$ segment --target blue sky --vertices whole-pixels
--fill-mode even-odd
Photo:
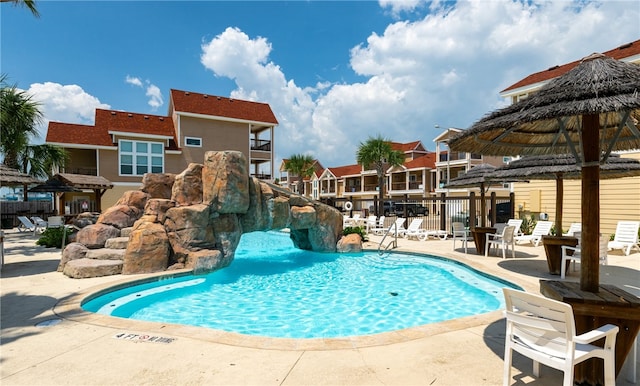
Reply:
[[[429,150],[434,150],[433,138],[447,127],[467,128],[486,113],[505,105],[498,92],[529,74],[613,48],[640,38],[640,1],[509,1],[505,0],[454,2],[386,1],[233,1],[37,1],[41,17],[36,19],[26,8],[0,3],[0,71],[41,102],[46,121],[42,128],[43,137],[48,120],[92,124],[96,107],[152,114],[167,114],[170,88],[270,103],[280,123],[276,130],[275,146],[277,161],[297,153],[308,153],[319,159],[325,167],[354,164],[357,145],[375,134],[399,142],[421,140]]]

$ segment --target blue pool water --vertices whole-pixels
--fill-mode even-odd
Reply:
[[[294,338],[326,338],[375,334],[493,311],[504,307],[501,287],[513,285],[485,275],[461,264],[433,256],[393,253],[380,256],[375,252],[344,254],[315,253],[296,249],[286,233],[275,232],[243,234],[234,262],[225,269],[203,276],[185,275],[132,286],[102,294],[84,303],[83,307],[86,311],[132,319],[199,326],[252,335]]]

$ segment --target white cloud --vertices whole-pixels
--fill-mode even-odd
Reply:
[[[164,104],[162,93],[159,87],[158,87],[147,80],[143,82],[140,78],[127,75],[125,78],[125,82],[132,85],[142,88],[145,88],[146,84],[146,91],[145,96],[149,97],[148,104],[152,109],[152,111],[155,111]]]
[[[46,135],[47,126],[49,121],[55,121],[68,123],[87,124],[92,125],[94,122],[96,108],[109,109],[110,105],[102,103],[95,97],[87,93],[79,85],[63,85],[51,82],[31,84],[29,89],[25,91],[34,97],[33,98],[41,104],[40,109],[45,119],[43,123],[37,128],[40,133],[40,138],[34,139],[33,143],[43,143]]]
[[[527,75],[555,65],[576,60],[595,51],[604,51],[637,38],[638,9],[625,2],[586,3],[582,2],[541,2],[535,1],[509,1],[433,2],[429,4],[431,14],[418,20],[400,20],[388,25],[384,32],[371,34],[368,39],[351,50],[351,66],[355,73],[367,77],[366,81],[353,84],[333,84],[304,88],[297,86],[293,79],[289,80],[279,66],[268,59],[273,45],[264,37],[252,38],[237,28],[228,28],[209,42],[202,43],[201,63],[217,76],[227,77],[235,81],[237,88],[233,93],[233,97],[264,101],[271,105],[280,122],[276,132],[276,148],[281,158],[296,153],[313,153],[326,167],[354,163],[356,146],[370,135],[381,134],[396,141],[422,140],[426,147],[433,148],[432,140],[439,132],[433,126],[466,128],[485,114],[506,104],[497,93]],[[421,4],[416,1],[400,1],[380,0],[380,5],[396,14],[414,9]]]

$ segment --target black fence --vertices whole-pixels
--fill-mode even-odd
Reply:
[[[499,197],[493,192],[485,197],[485,208],[483,213],[481,196],[472,193],[468,196],[447,197],[444,193],[438,197],[423,198],[418,200],[400,199],[386,199],[381,202],[377,199],[335,199],[321,200],[326,204],[331,205],[351,217],[357,212],[363,217],[374,216],[385,216],[385,224],[391,224],[397,216],[407,218],[407,224],[414,218],[423,218],[421,228],[431,230],[445,230],[450,231],[452,222],[462,222],[471,229],[477,226],[492,226],[498,223],[505,223],[511,218],[515,218],[515,200],[512,192],[509,196]]]

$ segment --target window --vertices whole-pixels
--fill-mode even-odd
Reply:
[[[130,175],[141,176],[146,173],[163,173],[164,169],[164,145],[161,143],[124,140],[119,140],[119,165],[120,175]]]
[[[503,159],[503,163],[505,164],[509,164],[510,160],[511,162],[511,157],[507,156],[504,156]]]
[[[193,137],[186,137],[185,136],[184,141],[185,146],[192,147],[202,147],[202,140],[201,138]]]

